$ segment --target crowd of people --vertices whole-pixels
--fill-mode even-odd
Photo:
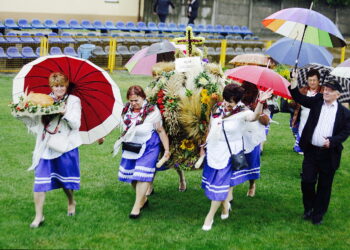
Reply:
[[[273,90],[259,91],[254,84],[247,82],[240,84],[231,83],[225,86],[222,93],[223,101],[214,105],[210,115],[210,123],[205,140],[206,144],[200,145],[200,157],[196,164],[203,166],[202,187],[206,196],[211,202],[210,209],[204,220],[202,229],[206,231],[211,230],[216,212],[221,207],[221,220],[227,219],[230,213],[233,187],[247,181],[251,182],[247,195],[254,197],[256,185],[255,180],[260,177],[260,167],[261,145],[265,140],[269,123],[274,111],[268,106],[273,97]],[[319,85],[319,72],[310,69],[307,76],[309,87],[297,89],[297,72],[293,72],[290,92],[297,104],[293,118],[293,124],[299,124],[299,129],[296,144],[304,154],[301,178],[301,186],[304,208],[303,218],[316,225],[321,224],[330,202],[331,190],[334,175],[340,164],[342,144],[350,134],[350,111],[337,102],[341,88],[337,82],[323,84],[322,89]],[[65,75],[59,72],[53,72],[47,80],[52,91],[50,95],[56,102],[66,102],[66,109],[59,114],[30,117],[21,117],[21,119],[36,136],[36,142],[31,169],[35,171],[34,190],[35,217],[29,227],[37,229],[44,221],[43,209],[46,191],[62,188],[68,200],[67,215],[74,216],[76,205],[73,193],[80,188],[79,154],[78,149],[82,142],[79,136],[81,109],[80,99],[68,92],[69,81]],[[150,103],[142,87],[135,85],[129,88],[126,95],[127,101],[122,112],[122,123],[123,131],[114,148],[116,154],[121,146],[122,152],[118,175],[120,181],[130,183],[135,190],[135,201],[129,214],[129,219],[137,219],[149,203],[148,198],[153,192],[153,181],[157,170],[171,157],[169,139],[163,125],[161,113],[157,106]],[[53,138],[65,145],[64,149],[55,148],[49,143]]]

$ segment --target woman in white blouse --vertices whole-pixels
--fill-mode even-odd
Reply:
[[[68,95],[67,92],[69,84],[68,78],[63,74],[59,72],[50,73],[49,82],[52,92],[50,95],[56,102],[66,102],[65,111],[61,114],[37,116],[35,118],[25,117],[21,118],[25,123],[30,131],[36,135],[36,143],[34,152],[32,165],[29,170],[35,169],[34,195],[35,209],[36,214],[35,218],[30,225],[31,228],[38,228],[44,221],[43,209],[46,192],[54,189],[63,188],[68,200],[68,208],[67,215],[71,216],[75,215],[76,204],[73,194],[73,190],[80,190],[80,184],[79,154],[78,148],[82,143],[79,133],[81,114],[81,103],[79,98],[73,95]],[[56,144],[51,146],[49,141],[59,137],[61,141],[61,149],[58,149]]]
[[[229,84],[224,88],[223,93],[224,102],[217,104],[213,109],[211,117],[209,133],[207,137],[206,153],[206,157],[204,161],[204,166],[202,180],[202,187],[205,191],[206,196],[211,200],[211,206],[209,212],[206,217],[202,229],[206,231],[210,230],[212,226],[215,213],[222,204],[222,210],[221,219],[228,219],[230,208],[230,198],[228,194],[231,192],[230,181],[233,172],[230,160],[231,155],[224,135],[223,128],[225,131],[228,139],[232,154],[237,154],[243,150],[243,136],[249,131],[252,135],[255,131],[251,126],[251,122],[256,121],[262,112],[263,104],[271,95],[273,91],[269,90],[260,93],[259,100],[254,112],[245,107],[240,101],[244,93],[244,88],[234,84]]]
[[[122,157],[120,164],[118,176],[119,180],[124,182],[131,183],[136,191],[136,199],[128,218],[134,219],[138,218],[142,209],[148,205],[148,201],[146,193],[153,179],[156,170],[156,166],[162,143],[164,150],[164,159],[169,159],[170,155],[169,148],[169,139],[162,125],[162,118],[159,109],[154,105],[147,102],[145,93],[141,87],[136,85],[130,87],[127,92],[127,97],[128,101],[125,106],[122,113],[124,130],[121,137],[115,144],[115,154],[121,144],[123,148]]]

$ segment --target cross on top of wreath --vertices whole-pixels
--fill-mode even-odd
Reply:
[[[189,57],[193,55],[192,54],[193,45],[201,45],[204,43],[205,39],[206,38],[200,37],[195,37],[193,34],[192,28],[191,26],[187,26],[186,31],[186,36],[184,37],[175,38],[174,41],[177,44],[186,44],[187,48],[187,54]]]

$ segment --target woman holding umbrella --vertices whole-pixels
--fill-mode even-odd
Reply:
[[[246,108],[241,101],[244,93],[244,88],[233,84],[229,84],[224,88],[223,93],[224,102],[216,104],[213,109],[210,124],[210,129],[207,137],[206,158],[204,162],[204,166],[202,180],[202,187],[205,191],[206,196],[211,200],[211,206],[209,212],[206,217],[202,229],[206,231],[211,230],[213,219],[218,208],[222,205],[223,209],[221,215],[221,219],[226,219],[229,217],[230,205],[230,199],[229,194],[232,189],[230,183],[233,170],[231,164],[231,154],[238,154],[244,150],[243,139],[245,133],[249,130],[252,134],[256,133],[256,129],[251,126],[251,122],[258,120],[263,108],[263,104],[267,99],[271,97],[272,91],[270,89],[260,94],[258,99],[258,103],[254,112]]]
[[[35,169],[34,195],[35,209],[36,214],[34,219],[30,226],[32,228],[38,228],[44,221],[43,209],[46,192],[54,189],[63,188],[68,200],[68,208],[67,215],[71,216],[75,215],[76,204],[73,194],[73,190],[80,190],[80,184],[79,154],[78,148],[82,143],[79,133],[81,114],[81,103],[79,98],[73,95],[68,95],[67,91],[69,84],[68,78],[63,74],[59,72],[50,73],[49,80],[49,84],[52,91],[50,95],[56,102],[66,102],[64,113],[52,115],[35,116],[35,118],[23,117],[22,119],[30,130],[37,136],[36,144],[33,156],[33,161],[31,169]]]
[[[141,210],[148,205],[148,201],[146,193],[150,186],[150,184],[153,180],[156,169],[156,165],[160,151],[160,146],[162,143],[164,150],[164,155],[160,162],[163,162],[170,158],[169,145],[169,139],[162,125],[162,118],[159,109],[155,106],[147,102],[145,93],[142,87],[136,85],[129,88],[126,96],[129,102],[124,107],[122,114],[124,131],[121,137],[117,142],[115,146],[115,153],[117,152],[121,143],[123,149],[118,176],[119,180],[124,182],[131,183],[136,192],[136,199],[130,214],[128,218],[135,219],[139,218]]]

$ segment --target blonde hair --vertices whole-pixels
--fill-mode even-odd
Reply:
[[[69,81],[67,76],[60,72],[54,72],[50,74],[49,79],[49,85],[51,88],[55,86],[59,86],[62,85],[68,88],[69,84]]]

